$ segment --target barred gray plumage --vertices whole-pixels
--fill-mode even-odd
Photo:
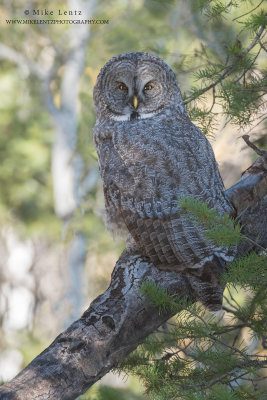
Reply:
[[[156,267],[169,271],[181,271],[187,275],[197,298],[212,310],[220,310],[222,302],[223,286],[220,279],[227,263],[233,259],[234,250],[216,246],[204,238],[202,228],[179,211],[178,198],[184,196],[197,198],[206,202],[220,214],[233,212],[233,207],[224,194],[224,189],[212,148],[205,136],[190,120],[186,112],[176,77],[172,70],[159,58],[151,54],[136,52],[117,56],[111,59],[101,70],[94,91],[94,97],[97,119],[94,129],[94,141],[98,152],[100,172],[103,182],[107,226],[110,230],[127,234],[127,247],[133,247],[142,256],[147,257]]]

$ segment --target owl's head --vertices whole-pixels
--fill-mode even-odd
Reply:
[[[122,54],[109,60],[101,70],[94,89],[94,99],[97,115],[99,119],[109,119],[117,121],[124,121],[149,118],[168,109],[178,108],[181,113],[185,112],[181,95],[176,77],[174,73],[167,64],[158,57],[149,53],[135,52],[136,53]]]

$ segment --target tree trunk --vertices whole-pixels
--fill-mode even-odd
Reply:
[[[166,288],[169,294],[174,294],[182,297],[186,296],[194,300],[193,292],[190,283],[190,277],[182,273],[160,271],[140,255],[124,251],[117,263],[113,272],[110,285],[106,292],[93,301],[85,313],[65,331],[59,335],[49,347],[32,361],[26,368],[11,381],[0,388],[0,400],[42,400],[47,399],[60,400],[71,400],[83,393],[94,383],[114,367],[120,364],[130,352],[134,350],[147,336],[172,316],[172,312],[159,313],[140,293],[140,288],[143,282],[148,280]],[[267,246],[267,217],[265,212],[267,204],[267,187],[266,160],[262,157],[251,166],[237,183],[226,192],[237,209],[237,215],[245,226],[247,234],[252,238],[260,237],[260,245]],[[243,253],[250,250],[249,243],[239,251]]]
[[[52,169],[55,211],[58,216],[62,219],[64,231],[75,211],[81,204],[80,178],[82,174],[83,164],[81,157],[76,153],[77,133],[77,122],[78,118],[77,111],[79,88],[79,84],[85,63],[86,49],[90,35],[90,25],[84,24],[74,24],[68,31],[70,44],[69,55],[64,66],[61,83],[60,96],[60,109],[57,109],[53,103],[50,90],[46,91],[46,101],[47,107],[53,118],[55,129],[55,136],[52,153]],[[83,232],[77,232],[77,235],[70,245],[70,252],[69,256],[68,269],[70,277],[70,285],[66,293],[69,303],[73,306],[70,314],[68,320],[72,321],[80,315],[83,302],[83,296],[82,285],[84,268],[87,252],[87,242]],[[77,19],[90,19],[93,14],[98,0],[68,0],[69,10],[79,9],[82,13],[82,16],[76,16]]]

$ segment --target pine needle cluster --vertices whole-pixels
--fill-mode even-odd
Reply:
[[[155,286],[152,282],[144,282],[141,291],[160,314],[170,309],[175,316],[153,334],[129,356],[118,370],[127,374],[135,374],[142,381],[147,399],[155,400],[267,400],[267,375],[267,254],[265,249],[253,242],[255,251],[230,263],[223,278],[226,285],[223,307],[224,315],[219,319],[211,314],[201,304],[193,303],[188,299],[170,296],[164,288]],[[196,85],[185,98],[190,118],[206,133],[212,133],[219,120],[219,115],[224,114],[225,123],[229,122],[241,130],[249,126],[253,129],[265,120],[267,73],[259,67],[259,61],[262,54],[267,51],[266,38],[267,13],[263,1],[246,1],[247,5],[251,6],[248,12],[239,13],[239,8],[243,6],[244,0],[225,1],[221,0],[197,0],[196,6],[216,31],[216,25],[220,25],[222,31],[230,32],[225,42],[221,42],[218,51],[211,47],[202,45],[194,54],[194,60],[189,64],[195,66]],[[242,233],[242,226],[227,215],[219,215],[204,202],[191,198],[179,198],[180,211],[202,226],[205,237],[216,246],[237,246],[243,241],[252,241]]]
[[[267,356],[266,352],[267,304],[267,254],[259,247],[259,252],[252,252],[248,256],[240,258],[230,264],[224,278],[226,285],[224,306],[225,314],[220,320],[197,303],[193,303],[188,299],[170,296],[165,288],[159,287],[148,281],[143,283],[141,291],[155,308],[155,312],[161,313],[170,310],[177,315],[146,340],[135,352],[131,354],[119,369],[125,373],[135,374],[142,380],[147,397],[152,400],[244,400],[249,399],[262,400],[266,398],[266,380]],[[183,213],[203,226],[207,239],[221,246],[233,246],[247,239],[242,233],[242,227],[227,215],[219,215],[205,203],[199,200],[184,197],[178,200]]]
[[[228,33],[227,39],[221,41],[216,50],[203,45],[194,54],[194,60],[188,60],[189,65],[193,63],[195,70],[194,74],[196,85],[192,87],[189,93],[185,94],[185,99],[190,117],[202,129],[204,133],[211,134],[218,124],[220,114],[224,116],[225,124],[229,122],[240,130],[249,126],[253,128],[266,119],[266,99],[267,75],[265,70],[259,66],[260,57],[267,51],[266,40],[267,11],[263,1],[248,1],[252,9],[248,12],[233,18],[245,2],[241,0],[230,1],[206,0],[198,0],[196,3],[203,16],[216,32],[216,26]]]

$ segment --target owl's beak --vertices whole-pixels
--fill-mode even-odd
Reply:
[[[136,110],[138,106],[138,99],[136,95],[134,95],[133,98],[133,105]]]

